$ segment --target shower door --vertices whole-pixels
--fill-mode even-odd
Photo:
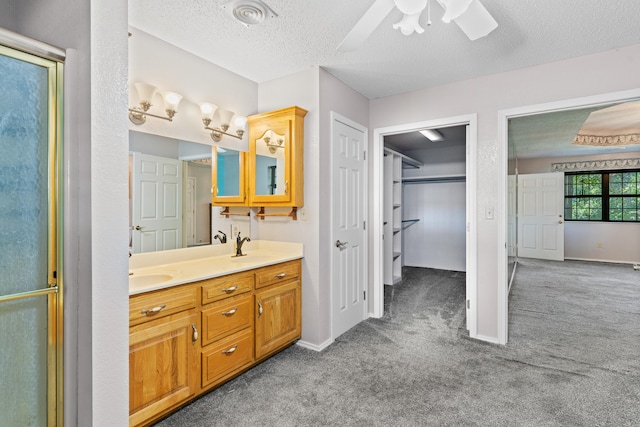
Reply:
[[[58,142],[61,136],[61,100],[62,64],[0,45],[0,400],[0,426],[62,426],[62,336],[61,243],[58,237],[60,216],[58,212],[60,157]]]

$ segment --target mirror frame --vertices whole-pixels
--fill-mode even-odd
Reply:
[[[217,206],[248,206],[247,189],[247,160],[246,162],[247,153],[239,150],[237,150],[239,154],[239,195],[235,196],[217,196],[218,189],[217,180],[218,157],[217,146],[212,146],[212,166],[211,170],[212,176],[212,205]]]

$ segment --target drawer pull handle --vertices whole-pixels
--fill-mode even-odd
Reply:
[[[258,317],[260,317],[263,312],[263,308],[261,303],[258,299],[257,303],[258,305]]]
[[[276,274],[275,277],[281,279],[285,277],[286,275],[286,273],[282,272],[283,273]]]
[[[237,307],[233,309],[227,312],[228,311],[224,311],[220,313],[224,316],[230,316],[236,313],[238,309]]]
[[[225,354],[231,354],[236,351],[236,350],[238,346],[237,344],[231,348],[227,350],[224,350],[220,353]]]
[[[238,288],[238,286],[233,286],[229,288],[221,288],[222,292],[229,293],[236,291]]]
[[[149,309],[150,310],[145,309],[141,311],[141,314],[153,314],[159,312],[165,308],[166,306],[166,304],[162,304],[162,305],[154,307],[155,308]]]
[[[192,335],[192,341],[195,343],[197,341],[198,337],[198,332],[195,323],[192,323],[193,334]]]

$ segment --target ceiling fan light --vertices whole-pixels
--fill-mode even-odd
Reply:
[[[468,9],[473,0],[441,0],[441,4],[445,7],[445,13],[442,19],[445,23],[448,23],[464,14]]]
[[[479,0],[472,0],[465,13],[453,20],[467,36],[471,41],[476,40],[487,35],[498,27],[498,24],[492,16],[480,2]]]
[[[400,22],[393,24],[393,29],[399,29],[403,35],[408,36],[415,32],[421,35],[424,31],[424,28],[419,25],[419,19],[421,12],[411,15],[405,14]]]

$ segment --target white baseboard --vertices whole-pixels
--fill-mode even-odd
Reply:
[[[633,265],[638,263],[640,261],[631,261],[611,260],[597,259],[581,258],[565,257],[565,260],[587,261],[590,262],[602,262],[609,263],[626,264]]]
[[[333,339],[329,339],[324,342],[318,345],[317,345],[306,341],[300,340],[295,344],[301,347],[319,352],[323,350],[332,344],[334,341]]]

